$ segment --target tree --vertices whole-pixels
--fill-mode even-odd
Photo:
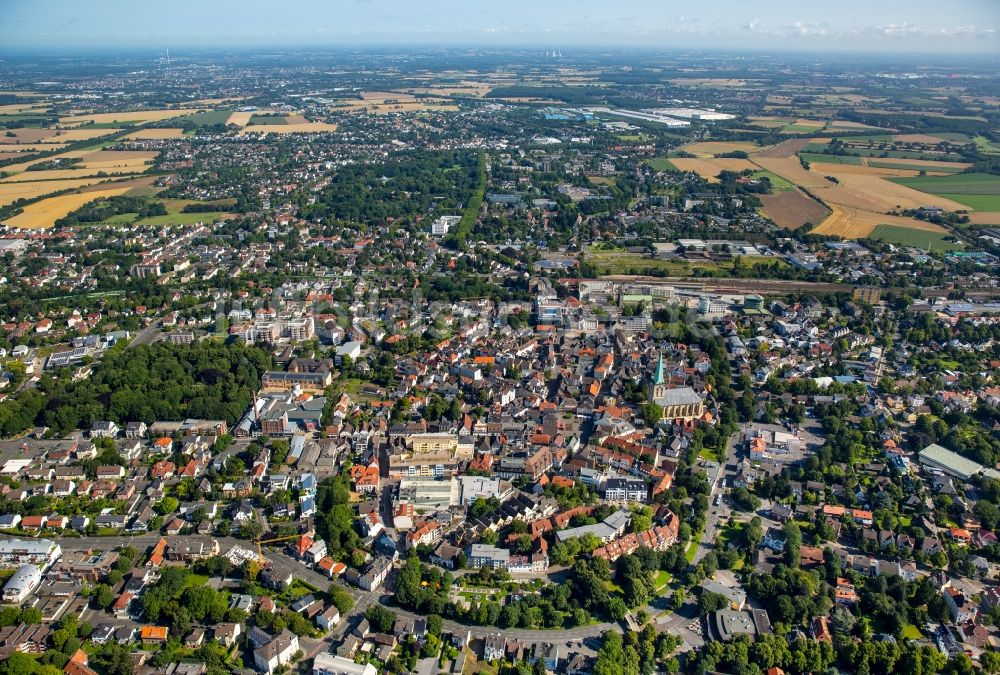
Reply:
[[[366,610],[365,615],[372,626],[379,632],[386,633],[391,631],[395,623],[396,619],[395,613],[380,605],[374,604]]]
[[[624,619],[628,611],[625,601],[620,596],[616,596],[609,599],[607,606],[608,613],[611,618],[617,621],[620,621]]]
[[[328,595],[330,602],[336,606],[341,615],[346,615],[354,606],[354,600],[352,595],[338,584],[332,583],[328,590]]]
[[[177,511],[179,504],[179,499],[168,496],[163,498],[154,506],[154,510],[161,515],[165,515]]]
[[[728,598],[721,594],[704,590],[700,595],[697,602],[698,612],[701,617],[719,610],[728,608],[730,605]]]
[[[800,563],[800,551],[802,543],[802,536],[800,526],[794,521],[789,521],[783,526],[783,531],[785,536],[784,559],[787,565],[794,567],[798,567]]]

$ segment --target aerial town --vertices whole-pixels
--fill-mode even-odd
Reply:
[[[792,54],[732,61],[660,52],[611,58],[579,50],[469,50],[449,52],[198,53],[0,60],[0,675],[446,674],[859,673],[1000,673],[1000,73],[995,59],[966,64],[849,60],[822,70]]]

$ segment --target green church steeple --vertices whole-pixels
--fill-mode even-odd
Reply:
[[[664,368],[662,353],[662,351],[659,355],[657,366],[654,374],[653,383],[655,385],[661,385],[665,383]]]

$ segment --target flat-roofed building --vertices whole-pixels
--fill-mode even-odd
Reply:
[[[321,652],[315,657],[312,671],[313,675],[378,675],[378,671],[370,664],[357,664],[352,660],[327,652]]]
[[[56,561],[61,555],[62,551],[60,546],[51,540],[41,539],[22,540],[18,539],[7,539],[0,541],[0,564],[9,567],[18,566],[25,563],[36,565],[48,565]]]
[[[1000,479],[1000,472],[982,465],[961,455],[936,444],[931,444],[918,453],[920,463],[925,466],[959,478],[966,482],[978,473],[990,478]]]

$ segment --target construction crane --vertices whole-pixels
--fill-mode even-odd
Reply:
[[[298,534],[264,540],[258,540],[256,541],[258,552],[258,556],[262,558],[262,545],[298,539],[303,535]]]

